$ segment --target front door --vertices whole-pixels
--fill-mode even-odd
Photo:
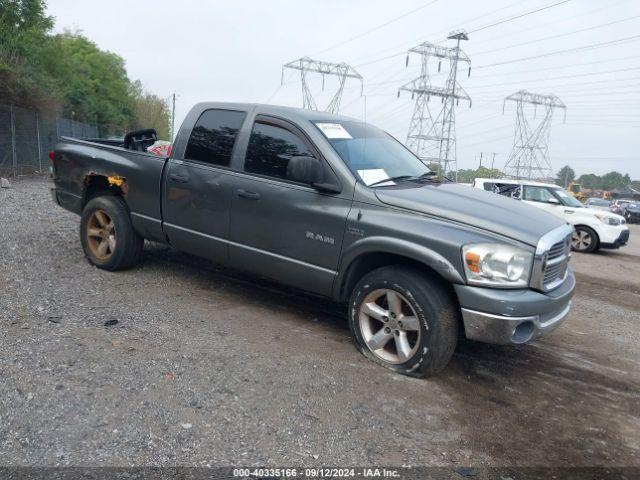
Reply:
[[[522,195],[522,199],[526,202],[532,204],[549,212],[557,216],[564,218],[565,208],[547,187],[530,185],[525,185]]]
[[[163,206],[163,228],[173,246],[180,250],[188,252],[223,263],[228,262],[228,238],[233,178],[229,168],[238,132],[247,113],[240,111],[212,109],[203,112],[197,121],[188,141],[183,159],[171,159],[167,167]]]
[[[338,265],[347,216],[351,205],[351,199],[345,195],[321,193],[310,186],[290,181],[286,175],[289,158],[296,156],[313,156],[320,159],[320,154],[306,137],[294,126],[280,120],[260,116],[254,123],[248,145],[242,173],[235,177],[230,228],[230,261],[233,266],[254,272],[303,289],[326,295],[330,294],[333,281]],[[330,167],[321,159],[325,168]]]

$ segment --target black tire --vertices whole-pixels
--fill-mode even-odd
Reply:
[[[575,231],[572,237],[571,247],[574,251],[582,253],[590,253],[596,251],[599,247],[599,238],[596,232],[589,227],[580,225],[575,227]],[[585,239],[589,239],[588,246],[585,241]]]
[[[136,233],[131,222],[129,210],[122,198],[108,195],[96,197],[90,200],[83,210],[80,226],[80,236],[84,253],[89,262],[99,268],[111,271],[124,270],[138,264],[141,258],[144,242],[143,238]],[[100,229],[99,218],[104,218],[105,213],[112,232],[113,249],[109,246],[107,251],[102,257],[96,243],[103,243],[99,236],[89,234],[95,232],[95,229]]]
[[[459,310],[451,292],[439,280],[432,277],[426,272],[399,266],[390,266],[377,269],[367,274],[361,279],[352,292],[349,304],[349,322],[353,340],[360,352],[371,360],[399,373],[415,377],[426,377],[442,371],[448,364],[455,350],[458,338]],[[403,298],[403,308],[411,308],[418,319],[420,336],[416,339],[412,350],[413,354],[403,364],[401,356],[395,363],[380,358],[380,353],[374,353],[367,344],[363,330],[370,330],[364,324],[373,318],[361,312],[361,307],[365,299],[375,297],[377,292],[389,290],[400,294]],[[397,330],[392,330],[395,336],[392,336],[394,345],[387,345],[378,351],[387,356],[387,349],[398,351],[396,338],[398,334]],[[387,304],[388,313],[391,314],[391,307]],[[383,327],[391,324],[380,322]],[[385,305],[385,299],[380,304]],[[395,328],[395,324],[390,327]]]

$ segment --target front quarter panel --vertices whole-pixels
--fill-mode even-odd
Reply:
[[[344,276],[352,262],[363,254],[378,252],[398,255],[410,258],[428,266],[448,281],[455,284],[464,284],[465,280],[460,249],[464,244],[498,241],[530,249],[530,246],[518,243],[511,239],[503,238],[473,227],[401,209],[379,204],[373,195],[367,197],[367,192],[360,189],[360,201],[355,201],[348,217],[345,234],[343,251],[339,271],[339,276],[334,287],[334,294],[339,295]]]

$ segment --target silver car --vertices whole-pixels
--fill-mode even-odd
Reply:
[[[585,205],[588,208],[599,210],[610,211],[610,204],[612,203],[607,200],[602,199],[598,198],[590,198],[586,200]]]

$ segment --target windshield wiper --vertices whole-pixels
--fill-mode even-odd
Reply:
[[[368,185],[370,187],[378,185],[384,183],[392,181],[394,182],[396,181],[408,179],[415,178],[414,176],[410,175],[401,175],[399,176],[391,177],[386,179],[380,180]]]
[[[438,173],[433,171],[429,171],[417,177],[418,180],[441,181],[438,179],[434,177],[438,177]],[[453,181],[452,180],[445,176],[443,176],[443,178],[449,181]]]

